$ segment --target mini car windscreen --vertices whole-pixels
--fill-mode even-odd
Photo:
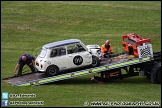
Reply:
[[[42,49],[40,52],[39,57],[44,58],[47,52],[47,50],[46,49]]]
[[[88,50],[87,46],[83,43],[81,41],[80,44],[85,48],[83,49]]]

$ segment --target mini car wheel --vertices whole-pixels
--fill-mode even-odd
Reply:
[[[100,62],[99,58],[93,55],[92,56],[92,62],[91,66],[94,67],[101,65],[100,64]]]
[[[53,65],[52,65],[48,67],[46,71],[46,75],[49,76],[54,76],[58,74],[59,70],[57,66]]]

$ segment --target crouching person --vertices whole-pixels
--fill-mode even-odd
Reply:
[[[105,45],[104,43],[101,47],[101,51],[104,58],[108,58],[110,54],[113,54],[112,46],[110,45],[110,41],[108,40],[106,40]]]
[[[34,67],[35,57],[31,56],[28,54],[23,54],[19,59],[17,64],[16,65],[14,70],[14,74],[19,76],[22,75],[22,70],[25,64],[27,64],[30,68],[32,72],[32,73],[36,72],[35,68]],[[18,69],[18,73],[16,74],[17,69]]]

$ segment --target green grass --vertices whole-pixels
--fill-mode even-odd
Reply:
[[[143,38],[150,38],[154,52],[161,51],[161,1],[120,1],[66,1],[56,1],[36,2],[25,1],[21,2],[13,1],[2,1],[1,4],[1,78],[13,76],[13,71],[20,55],[24,53],[28,53],[34,56],[37,56],[40,49],[43,45],[50,42],[72,38],[77,38],[81,40],[86,44],[94,44],[102,45],[106,39],[110,40],[115,53],[123,52],[121,36],[122,35],[135,32]],[[115,81],[101,85],[89,80],[92,75],[85,76],[44,85],[33,87],[34,86],[22,87],[15,87],[8,84],[1,80],[1,92],[18,93],[25,93],[29,94],[32,93],[36,94],[36,98],[9,98],[9,101],[14,100],[22,101],[21,100],[27,101],[31,100],[36,101],[44,101],[44,106],[50,107],[63,106],[73,107],[84,106],[84,102],[101,101],[105,102],[108,101],[148,101],[155,102],[153,101],[161,102],[161,85],[157,84],[152,84],[147,78],[139,76]]]

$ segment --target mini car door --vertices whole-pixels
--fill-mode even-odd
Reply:
[[[69,63],[68,61],[69,67],[71,67],[72,68],[85,66],[88,65],[90,65],[92,61],[91,54],[87,51],[78,43],[76,44],[68,45],[67,48],[68,57],[69,59],[68,58]]]
[[[59,67],[60,70],[63,70],[69,68],[68,61],[68,57],[67,56],[65,47],[61,47],[53,49],[52,48],[50,56],[52,64],[53,64]]]

